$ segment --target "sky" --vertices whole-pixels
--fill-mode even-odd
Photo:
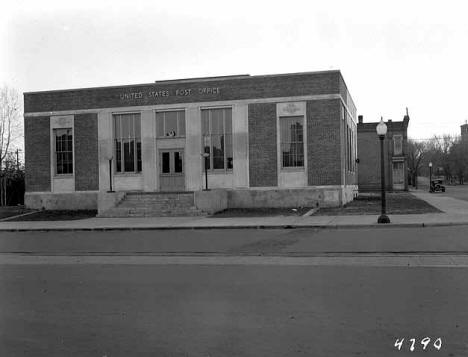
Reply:
[[[359,1],[328,0],[324,1],[243,1],[168,0],[162,1],[117,0],[107,1],[53,1],[17,0],[4,3],[0,15],[0,84],[16,88],[19,92],[145,83],[168,79],[241,74],[259,75],[340,69],[360,115],[364,115],[364,122],[378,121],[382,115],[384,119],[402,120],[407,106],[410,114],[409,136],[418,140],[441,134],[460,134],[460,126],[468,119],[468,29],[467,10],[462,1]]]

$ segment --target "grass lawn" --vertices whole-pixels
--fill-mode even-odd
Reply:
[[[27,209],[23,206],[7,206],[3,207],[0,207],[0,219],[1,219],[22,214],[25,213],[30,212],[32,211]]]
[[[97,210],[43,210],[31,214],[9,220],[10,222],[13,221],[52,221],[73,220],[77,220],[96,217],[97,213]]]
[[[442,212],[425,201],[419,199],[410,193],[408,192],[395,192],[386,194],[386,207],[387,214],[412,214],[435,213],[440,213]],[[380,193],[361,193],[356,199],[349,203],[345,207],[329,208],[321,208],[315,215],[377,215],[381,213],[381,204]]]
[[[349,203],[344,207],[328,208],[322,208],[315,213],[314,216],[355,215],[377,215],[381,213],[381,202],[379,193],[362,193],[353,201]],[[387,214],[410,214],[433,213],[440,213],[441,211],[424,201],[419,199],[407,192],[400,192],[396,193],[387,193]],[[294,210],[291,208],[274,208],[230,209],[214,214],[211,218],[244,217],[287,216],[301,216],[310,210],[313,207],[299,207]]]

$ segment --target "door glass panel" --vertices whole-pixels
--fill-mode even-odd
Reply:
[[[212,135],[213,153],[213,165],[214,169],[224,169],[224,136],[222,135]]]
[[[170,153],[168,152],[162,152],[162,173],[170,173]]]
[[[176,152],[178,151],[174,152],[174,172],[177,173],[182,173],[183,171],[183,156],[181,152]]]
[[[126,172],[135,170],[134,167],[134,141],[132,140],[125,140],[124,143],[124,168]]]

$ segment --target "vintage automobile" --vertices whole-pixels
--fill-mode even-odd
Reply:
[[[443,183],[443,181],[439,179],[435,179],[437,180],[432,180],[430,184],[430,191],[431,193],[438,192],[445,192],[445,186],[441,183]]]

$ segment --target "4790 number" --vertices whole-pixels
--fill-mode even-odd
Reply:
[[[440,337],[436,339],[431,343],[431,338],[427,337],[423,338],[420,342],[419,340],[417,344],[417,340],[414,338],[408,339],[409,347],[409,349],[411,352],[415,350],[419,344],[420,343],[422,346],[422,350],[426,350],[427,347],[431,348],[432,347],[438,350],[440,350],[442,346],[442,340]],[[405,338],[400,338],[402,339],[397,338],[394,345],[398,350],[402,349],[404,344]]]

